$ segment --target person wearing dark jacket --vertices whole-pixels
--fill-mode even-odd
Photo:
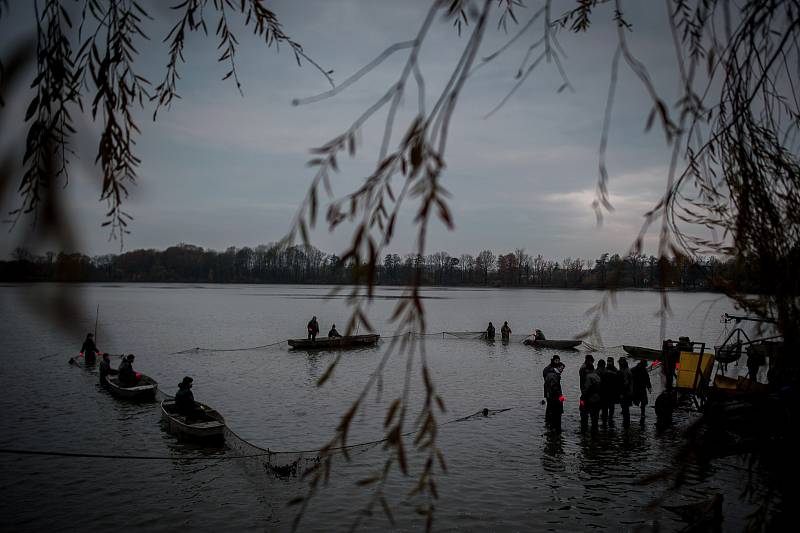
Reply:
[[[333,324],[327,336],[330,338],[335,338],[342,337],[342,336],[337,330],[335,324]]]
[[[601,417],[604,422],[614,424],[613,416],[614,417],[615,404],[619,403],[620,389],[619,375],[618,371],[614,365],[614,361],[612,357],[608,357],[605,366],[604,370],[601,374],[601,386],[602,406]],[[601,369],[600,364],[598,364],[598,371]]]
[[[82,345],[80,352],[83,356],[86,364],[94,364],[96,361],[96,356],[99,351],[96,346],[94,341],[94,337],[92,333],[88,333],[86,338]]]
[[[501,329],[501,333],[502,341],[504,342],[508,342],[512,331],[507,321],[505,321]]]
[[[106,385],[106,376],[111,375],[116,375],[118,370],[111,368],[110,362],[110,358],[108,353],[102,353],[102,359],[99,366],[99,380],[101,385],[104,386]]]
[[[133,362],[135,358],[135,354],[130,354],[126,357],[123,357],[118,369],[118,378],[121,385],[128,386],[135,385],[139,379],[136,372],[133,369]]]
[[[198,406],[195,401],[191,390],[193,381],[192,377],[185,376],[178,386],[178,390],[174,398],[175,407],[178,413],[190,418],[195,418],[202,411]]]
[[[644,424],[645,416],[645,409],[648,402],[648,392],[652,390],[651,382],[647,368],[647,362],[641,359],[631,371],[633,391],[632,404],[640,406],[641,412],[640,422]]]
[[[320,331],[316,316],[313,316],[311,320],[307,324],[308,335],[308,339],[314,340],[319,332]]]
[[[561,386],[561,374],[564,368],[558,356],[554,356],[551,360],[551,363],[543,370],[544,386],[544,397],[547,405],[545,418],[547,427],[557,432],[561,432],[561,419],[563,411],[563,404],[564,398]]]
[[[586,374],[590,371],[594,371],[594,357],[590,354],[585,355],[585,361],[583,365],[579,368],[579,378],[580,382],[579,384],[582,392],[584,388],[584,383]]]
[[[630,424],[630,407],[633,397],[633,383],[631,371],[629,367],[627,359],[623,357],[618,358],[619,366],[619,374],[621,390],[620,395],[620,402],[623,421],[623,426],[627,428]]]
[[[487,329],[485,335],[486,340],[494,340],[495,338],[495,328],[492,323],[490,321]]]
[[[601,379],[591,362],[587,361],[584,365],[586,372],[584,378],[581,399],[581,427],[584,431],[588,425],[588,420],[591,416],[592,431],[596,433],[598,426],[598,420],[601,407]]]

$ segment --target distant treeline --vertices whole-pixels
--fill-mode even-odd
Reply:
[[[741,289],[758,293],[758,287],[749,282],[746,266],[709,257],[695,261],[681,258],[662,263],[654,256],[603,254],[597,259],[567,258],[556,260],[527,254],[522,248],[505,254],[484,250],[473,256],[465,253],[457,257],[441,252],[424,256],[387,254],[377,270],[377,283],[383,285],[399,285],[411,282],[416,271],[420,271],[423,285],[450,286],[484,286],[598,289],[615,286],[621,288],[657,288],[663,286],[684,290],[715,290],[720,279]],[[256,247],[230,248],[221,253],[185,243],[162,250],[137,250],[115,255],[111,254],[92,257],[76,253],[49,253],[37,257],[21,247],[14,250],[12,261],[0,261],[0,282],[47,281],[70,282],[139,282],[348,284],[354,279],[353,264],[309,246],[260,245]]]

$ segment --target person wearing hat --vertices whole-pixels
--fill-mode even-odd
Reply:
[[[118,378],[120,383],[124,386],[130,386],[134,385],[139,381],[139,377],[132,367],[135,358],[135,354],[130,354],[126,357],[123,357],[118,369]]]
[[[178,386],[178,391],[175,395],[174,399],[176,410],[188,418],[195,417],[198,413],[199,409],[195,401],[191,390],[193,381],[193,377],[185,376]]]
[[[633,379],[631,371],[628,364],[627,358],[623,357],[618,357],[619,371],[619,379],[621,388],[620,397],[620,402],[623,421],[623,427],[630,427],[630,413],[629,409],[633,399]]]
[[[564,399],[561,386],[561,374],[566,366],[560,360],[559,355],[553,356],[549,365],[543,370],[544,386],[544,400],[547,404],[545,417],[546,425],[551,429],[557,432],[561,432],[561,417],[563,413],[563,403]]]

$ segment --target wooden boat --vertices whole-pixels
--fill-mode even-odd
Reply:
[[[215,410],[199,402],[195,402],[199,408],[198,417],[189,419],[184,415],[177,413],[174,400],[165,400],[161,402],[162,416],[168,426],[168,430],[184,438],[203,441],[224,441],[225,422],[223,417]]]
[[[624,351],[634,358],[656,361],[662,359],[662,351],[650,348],[642,347],[638,346],[624,345],[622,347]]]
[[[564,350],[573,350],[583,342],[580,340],[537,340],[533,338],[528,338],[523,341],[524,344],[535,347],[559,349]]]
[[[375,345],[381,336],[377,334],[370,334],[368,335],[359,335],[339,337],[319,337],[315,340],[305,339],[288,339],[289,346],[295,349],[340,349],[369,346]]]
[[[109,375],[105,378],[107,387],[111,394],[119,398],[132,401],[154,401],[157,388],[157,382],[148,376],[141,374],[141,378],[136,385],[130,386],[123,385],[119,382],[118,375]]]

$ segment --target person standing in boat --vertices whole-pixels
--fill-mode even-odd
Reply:
[[[509,326],[507,321],[505,321],[501,329],[501,333],[502,341],[504,342],[508,342],[510,337],[510,335],[512,332],[511,328]]]
[[[560,358],[556,355],[551,359],[551,363],[543,370],[544,386],[544,398],[547,405],[546,410],[545,419],[547,427],[557,432],[561,432],[561,419],[563,412],[563,404],[564,398],[561,385],[561,375],[565,366],[560,362]]]
[[[494,340],[495,338],[495,328],[492,323],[493,322],[489,322],[489,324],[485,334],[486,340]]]
[[[135,354],[130,354],[126,357],[123,357],[122,361],[118,369],[118,375],[120,384],[128,386],[136,385],[139,379],[139,375],[134,370],[132,365],[135,358]]]
[[[335,324],[333,324],[327,336],[330,338],[339,338],[343,336],[337,331]]]
[[[192,388],[193,378],[185,376],[178,386],[178,390],[174,398],[174,402],[176,410],[179,414],[186,416],[188,418],[195,418],[202,413],[202,409],[196,404],[191,388]]]
[[[118,370],[111,368],[110,361],[110,357],[108,353],[102,353],[102,359],[99,366],[99,380],[101,385],[104,386],[106,385],[106,376],[111,375],[116,375]]]
[[[314,341],[320,330],[319,325],[317,321],[317,317],[314,315],[307,325],[308,335],[308,339]]]
[[[642,358],[631,371],[633,390],[633,397],[632,401],[634,405],[640,406],[641,413],[640,418],[640,422],[644,425],[645,415],[645,409],[648,402],[648,392],[652,390],[651,382],[647,368],[647,362]]]
[[[96,356],[99,351],[95,345],[94,336],[92,333],[88,333],[86,338],[82,345],[80,352],[83,356],[86,364],[94,364],[96,361]]]

